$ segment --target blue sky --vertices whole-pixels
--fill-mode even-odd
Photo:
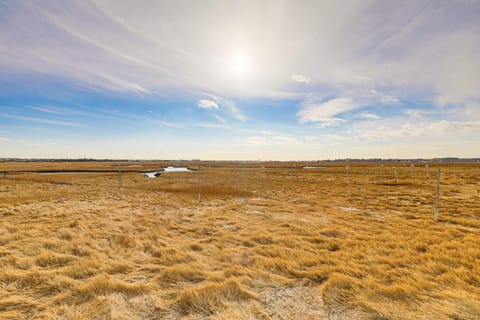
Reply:
[[[128,1],[7,1],[0,1],[0,157],[174,159],[307,160],[345,158],[480,157],[480,1]]]

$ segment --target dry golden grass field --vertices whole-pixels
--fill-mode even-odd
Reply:
[[[118,187],[117,163],[12,163],[0,163],[0,319],[397,319],[480,320],[480,164],[430,164],[428,173],[424,165],[416,164],[413,178],[409,163],[386,163],[383,179],[379,163],[350,163],[348,178],[345,163],[309,163],[323,168],[303,169],[300,163],[248,163],[201,163],[204,168],[201,172],[167,173],[156,179],[144,178],[140,170],[156,170],[170,163],[122,162],[122,188]],[[441,179],[438,224],[433,222],[437,168],[441,168]],[[110,172],[71,174],[43,174],[31,172],[43,170],[105,170]],[[396,182],[392,166],[396,167],[398,178]],[[200,182],[202,197],[198,198]]]

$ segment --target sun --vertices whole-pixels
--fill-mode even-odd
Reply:
[[[236,50],[231,56],[229,62],[229,67],[230,71],[234,76],[239,77],[243,77],[249,74],[250,74],[252,67],[252,63],[251,58],[248,53],[242,50]]]

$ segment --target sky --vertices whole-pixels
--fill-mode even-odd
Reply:
[[[356,158],[401,158],[480,157],[480,1],[382,1],[260,1],[134,1],[104,0],[34,1],[0,0],[0,157],[52,158],[252,160],[314,160]]]

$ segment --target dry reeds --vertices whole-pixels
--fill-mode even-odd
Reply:
[[[327,163],[318,169],[298,170],[295,175],[290,172],[293,164],[273,163],[244,165],[241,178],[233,171],[235,163],[211,163],[202,165],[202,204],[197,201],[198,182],[196,176],[185,174],[166,175],[156,179],[144,179],[141,174],[123,170],[123,190],[118,190],[116,173],[41,176],[33,174],[20,174],[14,179],[0,179],[0,319],[7,319],[204,319],[353,319],[440,319],[480,319],[480,168],[478,164],[442,164],[441,196],[439,203],[439,222],[434,225],[435,184],[423,170],[417,170],[413,185],[410,171],[397,164],[398,185],[392,171],[386,169],[382,178],[379,163],[349,163],[351,195],[346,195],[345,168],[343,164]],[[8,170],[96,169],[115,170],[117,163],[8,163]],[[142,163],[138,170],[155,170],[168,163]],[[365,194],[360,192],[364,177],[367,185]]]

